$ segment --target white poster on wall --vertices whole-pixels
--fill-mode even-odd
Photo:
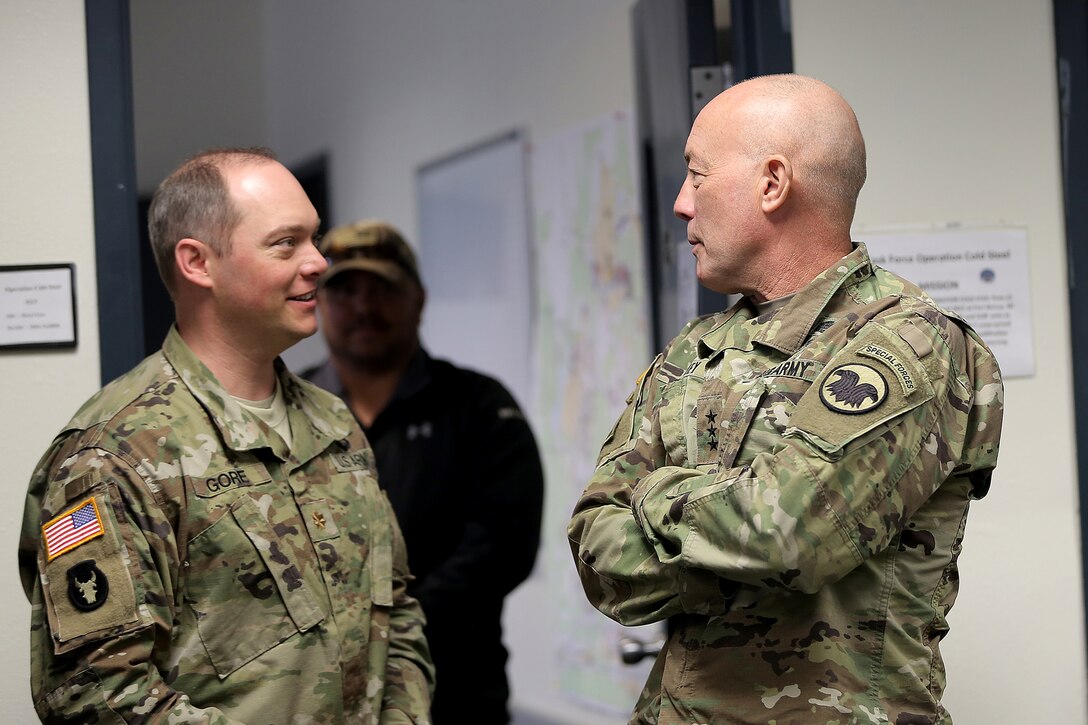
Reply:
[[[1027,231],[1017,227],[980,229],[896,230],[864,230],[856,232],[855,239],[866,244],[873,262],[916,283],[943,307],[963,317],[991,348],[1006,378],[1029,376],[1035,374]]]

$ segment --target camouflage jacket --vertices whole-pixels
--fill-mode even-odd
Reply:
[[[405,593],[408,571],[402,538],[384,494],[375,483],[373,452],[341,400],[291,375],[277,362],[293,437],[292,447],[233,401],[172,328],[162,350],[102,390],[84,405],[42,458],[29,486],[19,554],[23,585],[32,604],[31,662],[33,702],[43,722],[261,724],[428,723],[433,677],[418,604]]]
[[[991,352],[965,323],[937,307],[918,287],[872,264],[862,244],[774,311],[759,317],[744,299],[727,312],[691,322],[646,372],[604,446],[596,472],[576,507],[568,531],[579,574],[591,603],[624,625],[667,620],[667,639],[632,718],[631,723],[892,723],[917,725],[952,722],[939,701],[946,683],[939,647],[958,588],[957,564],[970,499],[985,495],[997,455],[1003,403],[1000,373]]]

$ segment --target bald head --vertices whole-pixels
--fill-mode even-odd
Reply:
[[[851,250],[850,230],[858,195],[865,178],[865,147],[852,109],[836,91],[816,79],[790,75],[759,77],[734,86],[711,101],[696,118],[684,149],[688,172],[674,204],[674,213],[687,223],[688,239],[697,262],[696,273],[702,284],[715,291],[750,295],[758,301],[793,293]]]
[[[757,77],[740,83],[713,99],[700,115],[712,127],[739,126],[744,153],[756,162],[777,153],[788,158],[793,166],[794,193],[805,207],[821,211],[836,226],[848,230],[852,222],[857,199],[866,177],[866,155],[864,141],[854,112],[844,98],[831,87],[816,79],[790,74]]]

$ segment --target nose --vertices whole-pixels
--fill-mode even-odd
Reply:
[[[674,202],[673,210],[675,216],[685,221],[692,221],[695,212],[693,202],[693,188],[689,174],[685,179]]]
[[[316,278],[325,272],[329,266],[327,260],[318,250],[311,240],[307,244],[306,257],[303,264],[302,271],[303,276],[307,278]]]

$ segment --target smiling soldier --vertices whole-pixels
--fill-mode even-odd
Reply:
[[[427,723],[433,677],[418,605],[404,590],[409,577],[403,542],[388,502],[376,483],[373,455],[359,427],[340,400],[290,374],[277,355],[316,330],[315,287],[327,264],[314,245],[320,219],[297,180],[264,149],[227,149],[205,152],[184,163],[161,184],[152,201],[149,226],[160,273],[175,303],[176,321],[160,350],[90,399],[52,443],[30,482],[19,554],[23,585],[32,606],[32,692],[42,722],[283,723]]]

